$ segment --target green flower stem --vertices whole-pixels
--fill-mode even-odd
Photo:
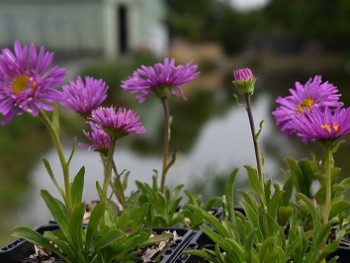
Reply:
[[[325,182],[325,202],[323,214],[323,225],[327,224],[329,219],[329,215],[331,203],[331,189],[332,183],[331,172],[333,163],[332,160],[333,156],[332,155],[331,143],[326,143],[324,149],[324,160],[325,178],[324,176]]]
[[[161,100],[162,102],[164,114],[164,135],[163,154],[163,163],[161,179],[160,188],[160,192],[164,192],[166,177],[167,172],[168,168],[167,169],[168,163],[168,157],[169,147],[170,135],[169,116],[169,107],[168,103],[167,98],[162,98]]]
[[[261,183],[263,188],[264,188],[264,178],[263,174],[261,161],[260,152],[257,139],[255,128],[251,106],[250,94],[244,94],[244,95],[246,102],[246,110],[247,112],[250,125],[253,142],[254,146],[256,161],[259,179]]]
[[[114,193],[118,199],[119,203],[124,207],[126,200],[123,187],[122,188],[122,184],[120,180],[120,176],[117,170],[114,160],[112,160],[112,169],[116,177],[115,184],[111,181],[109,183],[113,191],[112,192],[110,196],[110,199]],[[108,155],[106,156],[105,154],[101,153],[100,152],[100,156],[105,170],[107,169],[108,163]]]
[[[71,195],[69,177],[69,168],[66,161],[61,143],[59,139],[59,135],[54,128],[53,124],[52,123],[48,117],[45,111],[41,110],[40,109],[39,115],[41,119],[45,125],[48,130],[55,147],[57,153],[60,161],[61,167],[63,174],[64,180],[65,196],[62,196],[65,202],[69,212],[71,214],[73,209],[72,206],[71,199]]]
[[[107,197],[108,195],[108,187],[111,181],[111,178],[113,166],[113,155],[114,153],[117,140],[117,139],[112,137],[111,139],[111,143],[108,154],[106,163],[104,163],[105,168],[104,171],[104,178],[102,192],[103,190],[102,195],[100,198],[101,203],[106,204],[108,199]]]
[[[118,200],[122,206],[123,207],[124,207],[126,203],[126,199],[124,193],[123,185],[122,184],[120,175],[117,170],[114,160],[112,160],[112,167],[116,177],[115,184],[114,183],[115,189],[115,193],[118,199]]]

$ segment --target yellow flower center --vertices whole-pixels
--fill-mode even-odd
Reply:
[[[16,94],[18,94],[22,92],[27,89],[28,83],[30,79],[31,78],[27,75],[21,75],[14,79],[12,83],[12,88]],[[34,89],[35,87],[35,82],[32,82],[31,88]]]
[[[338,126],[340,125],[334,122],[332,125],[331,127],[331,125],[326,123],[327,124],[321,124],[321,128],[324,129],[326,129],[329,134],[332,134],[334,132],[338,132],[340,127]]]
[[[297,105],[296,109],[296,113],[300,113],[302,110],[306,108],[306,109],[310,109],[314,104],[314,100],[311,98],[308,98],[304,99],[301,103]]]

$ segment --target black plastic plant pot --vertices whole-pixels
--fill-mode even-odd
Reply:
[[[334,253],[332,253],[329,257],[329,259],[335,256],[338,256],[337,263],[346,263],[350,262],[350,244],[347,246],[341,244]]]
[[[176,232],[178,237],[174,240],[171,241],[160,255],[160,263],[169,263],[174,262],[173,259],[177,257],[183,250],[193,235],[193,231],[189,229],[183,228],[162,228],[158,227],[156,228],[152,228],[153,232],[159,234],[165,231]],[[4,247],[0,251],[0,263],[18,263],[27,258],[31,255],[35,253],[35,248],[33,244],[27,241],[19,239]],[[49,224],[47,225],[41,226],[33,228],[41,234],[47,231],[58,229],[58,224]]]
[[[222,209],[218,208],[214,208],[212,209],[211,210],[213,215],[218,219],[222,219]],[[235,206],[234,209],[236,212],[240,212],[241,214],[245,215],[245,212],[243,208],[239,206]]]
[[[215,244],[206,234],[201,231],[197,231],[192,237],[192,238],[187,244],[183,251],[190,250],[195,250],[193,249],[200,250],[206,248],[212,250],[216,249],[215,248]],[[205,263],[209,261],[207,261],[196,256],[181,253],[172,263]]]
[[[176,230],[178,237],[170,242],[165,249],[160,255],[160,262],[163,263],[171,263],[175,262],[174,260],[180,256],[182,252],[186,247],[186,246],[191,240],[194,234],[192,230],[185,228],[169,227],[171,228],[165,227],[155,227],[157,228],[152,228],[155,233],[159,234],[165,232],[163,231],[168,231],[172,233]]]
[[[7,263],[17,263],[26,258],[32,254],[35,253],[35,249],[33,244],[29,242],[22,239],[18,239],[12,243],[0,249],[0,262]],[[40,226],[34,228],[37,232],[41,233],[41,234],[47,231],[58,229],[58,226],[55,224],[50,224],[46,225]]]
[[[338,258],[337,262],[340,263],[346,263],[350,262],[350,247],[344,247],[340,246],[335,253],[339,258]]]

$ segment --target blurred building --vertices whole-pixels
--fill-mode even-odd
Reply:
[[[0,47],[11,47],[16,39],[20,40],[25,43],[33,42],[37,45],[43,45],[50,50],[54,50],[60,58],[66,56],[70,58],[91,55],[103,56],[107,58],[114,58],[120,55],[139,48],[146,48],[160,55],[167,50],[167,35],[162,22],[165,15],[165,7],[162,0],[0,0]]]

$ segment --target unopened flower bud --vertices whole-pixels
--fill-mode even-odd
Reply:
[[[233,71],[234,79],[233,84],[234,84],[241,94],[245,94],[252,95],[254,92],[254,86],[256,79],[253,75],[252,71],[248,68],[244,68],[242,69],[235,70]]]

